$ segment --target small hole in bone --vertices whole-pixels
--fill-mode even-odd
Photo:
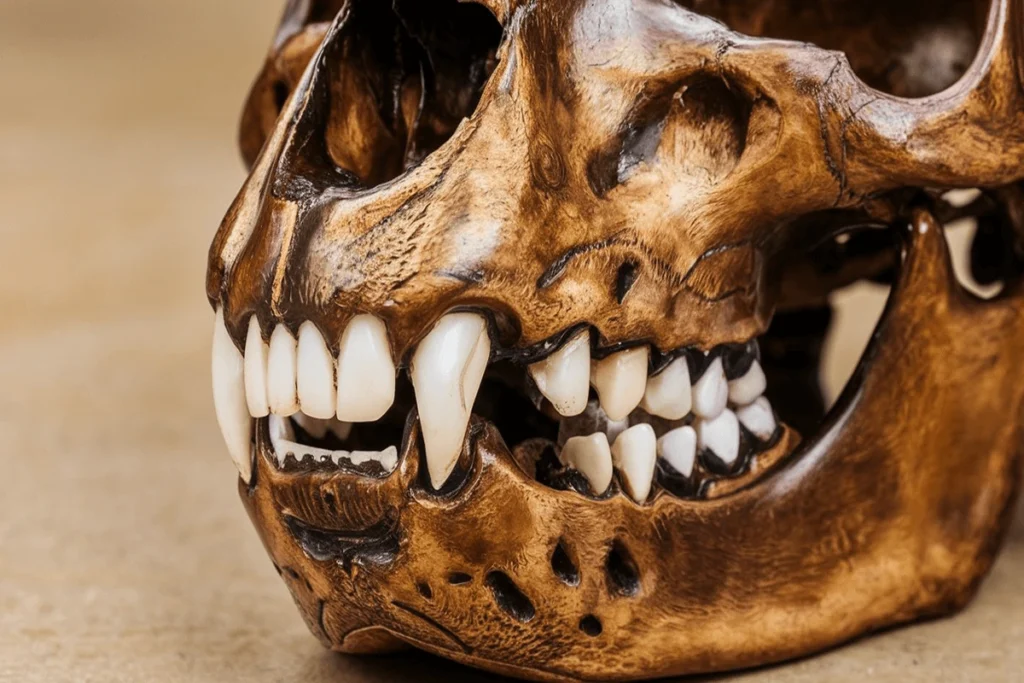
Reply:
[[[628,549],[617,539],[613,544],[606,561],[606,568],[611,592],[619,596],[630,597],[636,596],[640,590],[640,580],[639,569]]]
[[[560,540],[553,553],[551,559],[551,565],[554,572],[562,582],[569,586],[578,586],[580,582],[580,574],[578,569],[569,555],[563,540]]]
[[[423,598],[427,600],[432,600],[433,596],[432,590],[428,584],[424,582],[417,583],[417,589]]]
[[[523,594],[510,577],[499,571],[493,571],[487,575],[485,582],[492,593],[499,608],[514,619],[522,623],[526,623],[532,620],[536,614],[534,606],[530,600]]]
[[[593,637],[599,637],[603,631],[603,627],[599,619],[593,615],[586,615],[580,622],[579,627],[582,632],[588,636]]]
[[[468,574],[463,572],[452,572],[448,577],[448,583],[451,585],[464,585],[469,583],[472,581],[472,577]]]
[[[636,263],[630,262],[625,262],[619,268],[616,279],[616,299],[621,304],[635,283],[637,278],[637,267]]]

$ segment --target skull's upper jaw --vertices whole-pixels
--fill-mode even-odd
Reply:
[[[741,667],[802,655],[893,623],[945,612],[965,603],[988,568],[1007,524],[1019,474],[1024,386],[1007,368],[1019,367],[1024,353],[1017,341],[1024,332],[1024,301],[1017,290],[994,302],[979,302],[963,294],[953,278],[942,232],[927,214],[919,213],[909,232],[900,280],[859,371],[823,427],[785,463],[741,491],[714,500],[686,501],[665,492],[641,506],[623,494],[599,501],[572,491],[553,491],[525,472],[494,427],[475,419],[453,484],[440,494],[428,483],[417,421],[410,422],[396,470],[383,479],[349,472],[287,472],[277,467],[267,433],[258,433],[253,481],[240,487],[249,512],[313,631],[334,649],[353,652],[384,652],[404,642],[492,671],[539,680],[645,678]]]

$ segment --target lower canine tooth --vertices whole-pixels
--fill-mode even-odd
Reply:
[[[613,462],[620,472],[623,485],[627,493],[638,503],[646,501],[652,485],[656,461],[657,439],[653,428],[648,424],[643,423],[634,426],[622,433],[615,441],[612,447]]]
[[[692,405],[692,395],[688,363],[685,358],[678,358],[669,365],[664,371],[648,380],[644,397],[641,406],[649,414],[671,420],[680,420],[690,412]]]
[[[704,418],[714,418],[720,415],[727,405],[729,389],[721,358],[716,358],[711,363],[692,389],[693,411],[697,416]]]
[[[758,361],[754,360],[751,366],[743,377],[729,381],[729,401],[733,404],[739,406],[749,405],[764,393],[767,387],[767,382],[763,369]]]
[[[297,390],[300,407],[303,413],[315,418],[327,419],[335,417],[337,404],[334,373],[334,360],[320,332],[314,324],[307,321],[300,326],[297,350]]]
[[[587,436],[582,436],[570,438],[563,447],[559,456],[562,463],[566,466],[577,470],[586,477],[595,494],[600,495],[606,492],[612,480],[613,472],[612,458],[608,440],[605,434],[600,432]]]
[[[774,435],[778,426],[772,408],[768,399],[762,396],[751,404],[736,411],[737,417],[746,429],[763,441],[769,441]]]
[[[589,395],[590,377],[590,339],[589,332],[585,330],[576,335],[560,349],[546,359],[530,366],[529,371],[541,393],[548,399],[560,415],[567,417],[579,415],[586,409]]]
[[[657,442],[658,455],[682,475],[688,477],[692,475],[695,462],[697,445],[697,433],[691,426],[685,426],[666,433]]]
[[[297,342],[285,325],[278,325],[272,332],[268,354],[267,386],[269,407],[272,414],[289,417],[299,411],[297,392]]]
[[[740,441],[739,423],[736,414],[729,410],[725,410],[715,418],[698,420],[696,427],[699,447],[708,449],[726,465],[731,465],[738,460]]]
[[[453,470],[461,452],[472,408],[489,359],[490,343],[486,323],[478,314],[456,313],[443,317],[420,344],[412,360],[411,377],[414,388],[426,453],[426,460],[432,486],[436,489],[441,488]]]
[[[619,352],[593,364],[591,381],[599,396],[601,405],[610,420],[615,421],[625,419],[642,401],[646,387],[649,349],[645,346]]]
[[[244,361],[242,355],[235,346],[225,326],[222,310],[218,310],[216,315],[212,353],[212,377],[215,411],[219,425],[230,455],[244,481],[249,484],[251,477],[250,443],[252,422],[247,405],[244,382]]]

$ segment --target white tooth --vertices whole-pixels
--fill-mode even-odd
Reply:
[[[277,443],[284,441],[294,442],[295,438],[294,430],[289,419],[274,415],[271,415],[268,423],[271,442],[277,452]]]
[[[669,365],[664,371],[648,380],[644,397],[641,406],[649,414],[671,420],[679,420],[689,414],[692,404],[692,394],[688,364],[685,358],[678,358]]]
[[[620,472],[623,485],[627,493],[638,503],[646,501],[652,485],[656,461],[657,447],[657,439],[653,428],[648,424],[643,423],[634,426],[624,432],[617,438],[612,446],[613,463]]]
[[[772,408],[768,399],[762,396],[749,405],[736,410],[737,417],[746,429],[763,441],[769,441],[774,435],[778,427]]]
[[[692,475],[696,456],[697,440],[696,430],[689,426],[685,426],[666,433],[657,442],[658,455],[682,475],[688,477]]]
[[[601,406],[611,421],[623,420],[641,403],[646,387],[649,349],[645,346],[619,352],[593,364],[591,382],[594,386],[600,399]]]
[[[311,437],[319,440],[325,437],[329,429],[330,421],[311,417],[302,412],[293,414],[292,419]]]
[[[453,470],[461,452],[472,408],[489,359],[490,343],[486,323],[478,314],[456,313],[443,317],[420,344],[412,360],[411,377],[414,388],[426,453],[426,459],[432,485],[439,490]]]
[[[704,418],[714,418],[720,415],[727,405],[729,389],[721,358],[715,358],[703,374],[692,387],[692,408],[695,415]]]
[[[696,426],[698,445],[711,451],[723,462],[727,465],[731,465],[738,460],[740,441],[739,423],[736,414],[729,410],[725,410],[715,418],[698,420]]]
[[[540,391],[561,415],[568,417],[580,415],[587,407],[590,384],[590,339],[589,332],[585,330],[575,336],[559,350],[544,360],[530,366],[529,371]]]
[[[268,353],[267,388],[270,411],[275,415],[288,416],[295,414],[299,408],[297,394],[297,344],[295,339],[284,325],[278,325],[272,333]]]
[[[354,465],[360,465],[371,461],[378,462],[386,472],[390,472],[394,470],[397,465],[397,448],[393,445],[382,451],[356,451],[344,456]]]
[[[767,387],[766,377],[759,362],[755,359],[745,376],[729,381],[729,400],[733,405],[742,406],[749,405],[764,393]]]
[[[582,436],[570,438],[563,447],[559,456],[562,463],[566,466],[577,470],[586,477],[596,495],[601,495],[606,492],[612,480],[613,472],[612,457],[608,439],[604,433],[599,432],[588,436]]]
[[[624,420],[608,421],[605,426],[605,433],[610,443],[614,443],[617,438],[630,427],[630,423],[628,419],[622,419]]]
[[[259,323],[255,315],[250,318],[247,336],[244,360],[244,381],[246,392],[246,399],[249,412],[252,416],[257,418],[266,417],[269,413],[269,405],[267,399],[267,385],[266,381],[268,350],[268,345],[263,341]]]
[[[222,310],[217,310],[212,349],[212,378],[215,412],[225,443],[242,479],[248,484],[251,478],[251,467],[250,446],[252,421],[247,407],[244,380],[244,361],[242,355],[235,346],[226,329]]]
[[[349,423],[340,421],[336,418],[329,421],[328,428],[339,440],[344,441],[348,438],[351,433],[353,425]]]
[[[303,413],[311,417],[322,419],[329,419],[335,417],[337,401],[334,372],[334,360],[320,332],[312,322],[307,321],[300,326],[297,350],[297,389],[300,407]]]
[[[338,382],[336,411],[339,418],[347,422],[372,422],[382,418],[395,400],[396,372],[384,323],[373,315],[358,315],[352,319],[342,337],[338,359]]]

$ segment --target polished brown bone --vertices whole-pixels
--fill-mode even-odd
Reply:
[[[250,516],[311,630],[327,647],[347,653],[380,653],[411,645],[489,671],[538,680],[633,680],[749,667],[814,653],[868,632],[961,609],[973,595],[999,549],[1019,487],[1024,441],[1024,291],[1024,0],[944,0],[938,3],[583,0],[457,2],[453,0],[292,0],[244,110],[240,143],[251,172],[211,246],[206,293],[241,352],[254,315],[263,338],[312,321],[333,355],[354,316],[372,314],[385,324],[397,373],[404,375],[423,337],[450,311],[471,311],[487,318],[494,379],[522,374],[581,329],[591,329],[593,357],[648,344],[653,374],[679,354],[725,353],[760,337],[771,402],[787,424],[736,469],[689,491],[672,490],[659,479],[645,501],[625,496],[619,472],[606,496],[542,476],[538,458],[477,409],[455,471],[439,491],[430,484],[416,407],[393,442],[401,447],[394,472],[286,462],[274,450],[266,418],[254,419],[251,470],[242,463],[239,489]],[[828,417],[815,381],[832,291],[867,277],[893,284],[890,302],[857,372]],[[953,272],[944,233],[963,217],[978,221],[970,262],[977,281],[1002,284],[1000,295],[985,301],[965,292]],[[980,189],[969,203],[954,203],[947,191]],[[538,400],[537,425],[552,410]]]

